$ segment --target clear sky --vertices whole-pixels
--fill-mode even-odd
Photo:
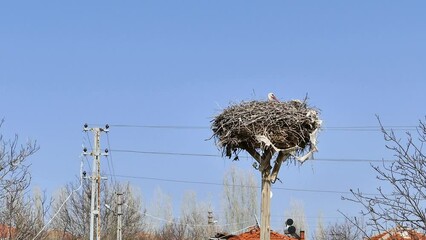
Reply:
[[[210,120],[229,104],[249,100],[265,100],[268,92],[273,92],[282,100],[302,98],[308,93],[311,104],[321,109],[325,128],[319,136],[319,151],[313,160],[301,166],[290,165],[282,167],[279,178],[283,181],[275,184],[272,211],[273,229],[281,230],[282,216],[291,198],[304,202],[309,224],[313,226],[320,211],[328,223],[341,219],[337,209],[354,215],[360,207],[341,199],[341,193],[290,190],[286,189],[347,192],[351,188],[371,192],[379,185],[368,162],[347,161],[351,159],[392,159],[392,154],[384,146],[383,137],[379,131],[358,131],[354,127],[379,126],[375,114],[379,115],[386,126],[415,126],[424,116],[426,77],[426,3],[422,1],[129,1],[1,1],[0,6],[0,117],[6,119],[1,131],[7,138],[18,132],[23,141],[28,138],[37,140],[41,150],[30,159],[34,186],[39,186],[50,194],[77,177],[79,170],[79,157],[83,144],[89,146],[89,139],[81,129],[85,122],[97,125],[179,126],[202,127],[185,129],[137,128],[111,127],[109,135],[111,149],[217,155],[219,157],[144,154],[113,152],[112,158],[115,174],[141,178],[116,178],[121,181],[129,181],[140,190],[148,203],[155,188],[159,187],[173,196],[174,205],[179,208],[181,197],[186,190],[195,190],[201,200],[210,200],[219,211],[222,186],[143,179],[150,178],[199,182],[222,183],[223,172],[233,165],[250,170],[253,160],[244,159],[236,163],[222,157],[211,138]],[[107,146],[106,136],[102,135],[102,148]],[[103,172],[110,172],[103,160]]]

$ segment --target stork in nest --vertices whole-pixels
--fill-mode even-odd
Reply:
[[[279,101],[275,95],[274,93],[269,93],[268,96],[268,100],[272,102],[279,102]]]

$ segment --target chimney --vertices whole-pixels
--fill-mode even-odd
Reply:
[[[301,240],[305,240],[305,231],[301,230],[300,233],[300,238],[299,239]]]

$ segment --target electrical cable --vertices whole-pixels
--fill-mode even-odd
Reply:
[[[92,168],[91,167],[90,162],[87,156],[86,155],[84,156],[88,165],[90,172],[92,172]]]
[[[222,156],[215,154],[192,153],[184,153],[172,152],[150,151],[129,150],[123,149],[113,149],[110,151],[125,153],[145,154],[158,155],[165,155],[184,156],[205,157],[213,157],[222,158]],[[393,162],[396,160],[390,160],[382,159],[384,160],[374,159],[356,159],[334,158],[316,158],[312,160],[314,161],[327,162],[351,162],[358,163],[365,162],[369,163],[374,162]],[[239,158],[249,158],[251,157],[245,156],[239,156]]]
[[[121,175],[117,174],[116,177],[122,178],[133,179],[139,179],[150,180],[168,182],[178,183],[191,184],[210,185],[219,186],[231,186],[238,187],[255,188],[260,189],[260,187],[256,186],[241,185],[239,184],[228,185],[223,183],[208,182],[202,181],[191,181],[187,180],[169,179],[161,178],[147,177],[137,176],[125,175]],[[320,193],[341,194],[352,194],[352,192],[348,191],[326,190],[309,189],[293,188],[277,187],[273,187],[273,189],[278,190],[290,191],[295,192],[305,192]],[[366,193],[365,195],[370,195],[374,196],[379,194]]]
[[[164,129],[209,129],[209,127],[201,126],[187,126],[169,125],[138,125],[120,124],[112,124],[111,127],[132,128],[145,128]]]
[[[322,130],[343,131],[382,131],[382,127],[386,130],[403,131],[407,131],[416,130],[418,126],[410,125],[400,125],[378,126],[370,126],[338,126],[322,127]],[[192,130],[199,129],[197,130],[206,129],[211,129],[207,126],[200,126],[166,125],[148,125],[126,124],[110,124],[109,127],[126,128],[135,128],[168,129],[180,129],[185,130],[185,129],[189,130],[194,129]],[[89,124],[92,125],[99,125],[97,124]]]
[[[409,131],[416,130],[417,128],[417,126],[412,126],[406,125],[408,126],[353,126],[331,127],[327,127],[321,128],[325,130],[340,131],[382,131],[382,129],[386,130],[387,131],[391,130],[398,131]]]
[[[90,149],[93,149],[90,139],[90,137],[87,131],[85,131],[86,135],[87,141],[90,147]],[[86,161],[88,165],[90,172],[92,172],[92,168],[90,164],[90,162],[87,156],[88,155],[85,155]],[[85,142],[83,137],[83,145],[84,145],[84,141]],[[85,146],[83,146],[84,149]]]
[[[71,191],[71,192],[65,200],[60,206],[59,208],[53,216],[43,227],[36,235],[32,240],[35,240],[45,229],[57,215],[58,215],[62,208],[65,204],[70,198],[74,193],[80,190],[83,184],[82,175],[83,177],[83,160],[81,156],[80,171],[80,185],[75,189]]]
[[[93,149],[90,139],[90,137],[88,133],[88,131],[85,131],[87,139],[88,139],[88,144],[89,142],[90,149]]]
[[[176,219],[172,220],[169,220],[155,216],[134,208],[124,203],[123,205],[127,206],[127,207],[139,212],[145,216],[149,217],[156,220],[168,223],[176,223]],[[213,226],[220,227],[232,226],[234,225],[252,223],[252,221],[244,221],[246,222],[236,223],[220,224],[216,224]],[[195,224],[197,225],[186,224],[186,226],[193,227],[208,227],[212,225],[204,224]],[[230,234],[235,234],[239,232],[241,232],[253,226],[254,225],[249,226],[233,232]],[[271,217],[276,217],[285,218],[287,217],[283,215],[281,216],[272,215]],[[331,218],[336,219],[336,218],[340,219],[345,217],[322,217],[325,218]],[[312,219],[316,219],[319,217],[307,217],[305,218]],[[271,220],[271,222],[278,222],[278,220]]]
[[[151,215],[151,214],[146,213],[132,207],[127,204],[124,203],[123,205],[127,206],[127,207],[139,212],[145,216],[149,217],[156,220],[168,223],[176,223],[176,219],[170,220],[169,220]],[[247,222],[238,223],[220,224],[215,225],[215,226],[222,227],[235,225],[248,223],[253,221],[245,221]],[[185,224],[186,226],[191,227],[208,227],[212,225],[204,224],[193,224],[195,225],[189,224]],[[177,219],[179,219],[178,217]]]
[[[109,168],[109,162],[111,162],[112,173],[111,170],[110,168],[110,173],[113,174],[114,178],[112,182],[117,182],[115,178],[115,170],[113,160],[112,153],[110,150],[109,153],[107,157],[108,166]],[[106,132],[107,139],[108,149],[112,149],[111,148],[109,137],[109,132]]]
[[[111,176],[112,174],[112,178],[107,180],[110,180],[112,185],[113,185],[114,181],[113,179],[115,178],[113,174],[111,169],[109,157],[107,156],[106,155],[107,162],[108,170],[110,174]]]

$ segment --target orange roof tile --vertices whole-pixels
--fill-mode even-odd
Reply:
[[[392,229],[387,232],[379,234],[370,238],[372,240],[426,240],[426,235],[422,234],[410,229],[406,229],[399,227]]]
[[[229,240],[259,240],[260,238],[260,229],[257,227],[255,227],[250,230],[246,232],[236,236],[229,238]],[[297,240],[297,239],[286,236],[273,231],[271,231],[270,239],[273,240]]]

